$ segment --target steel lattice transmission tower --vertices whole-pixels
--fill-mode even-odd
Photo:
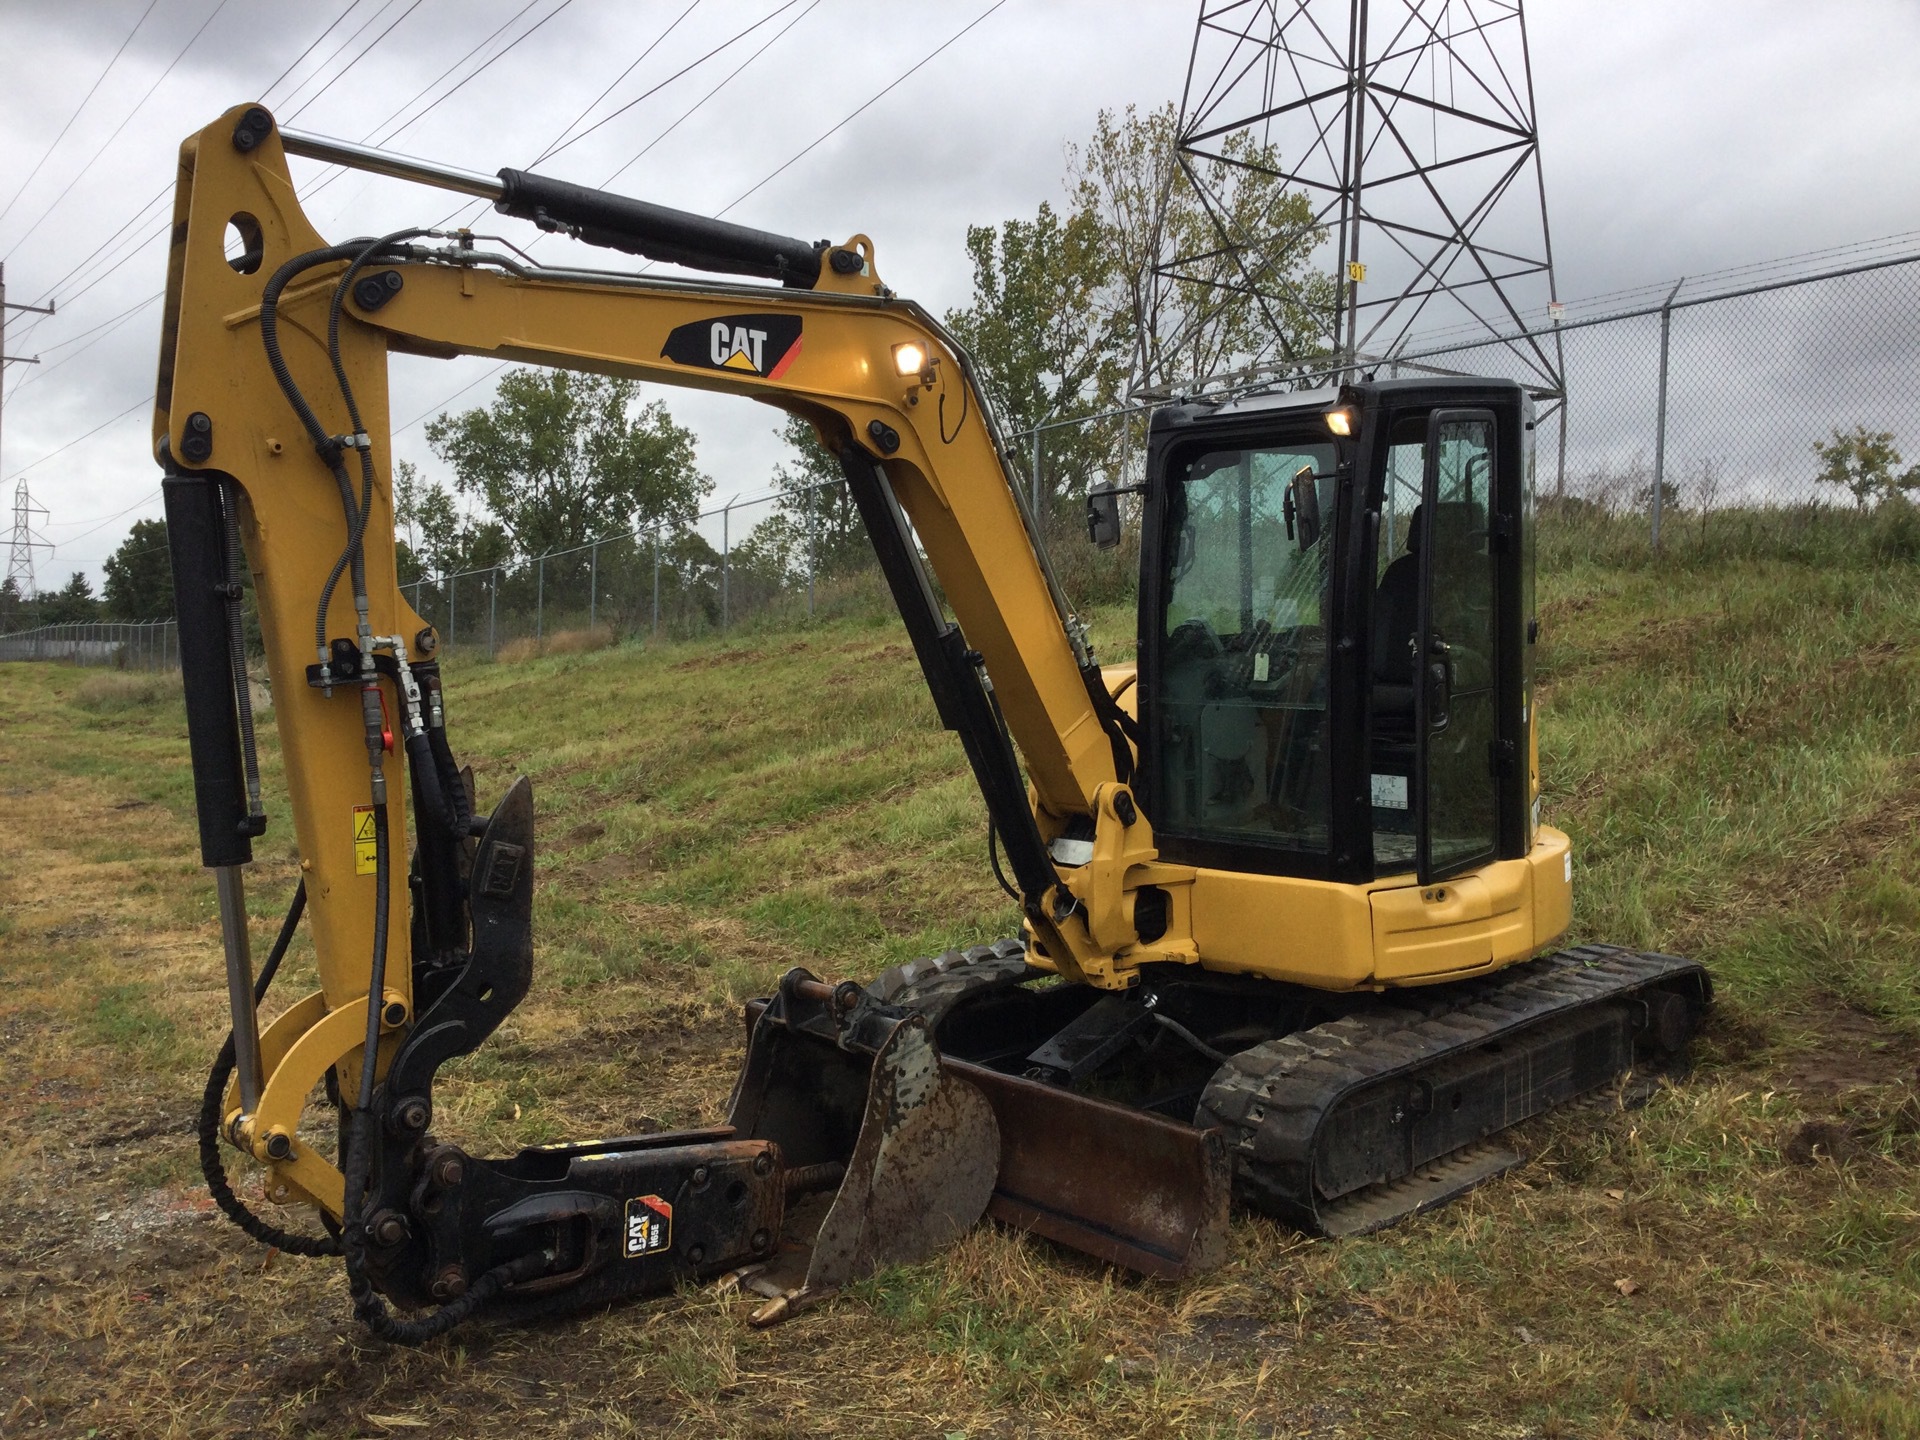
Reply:
[[[36,517],[44,523],[48,512],[32,501],[26,480],[23,476],[16,483],[5,580],[14,582],[14,592],[21,601],[31,599],[37,593],[34,554],[35,549],[51,550],[52,546],[38,534],[34,524]]]
[[[1435,344],[1503,341],[1475,353],[1474,368],[1520,380],[1544,398],[1563,394],[1563,363],[1549,308],[1556,298],[1522,0],[1202,0],[1179,121],[1181,162],[1213,217],[1214,250],[1177,257],[1162,268],[1168,275],[1265,296],[1264,259],[1297,238],[1232,233],[1226,209],[1203,180],[1212,161],[1249,164],[1224,152],[1230,136],[1245,135],[1268,150],[1251,166],[1306,195],[1324,235],[1315,263],[1337,280],[1339,301],[1325,314],[1325,343],[1332,359],[1305,366],[1320,379],[1370,368]]]

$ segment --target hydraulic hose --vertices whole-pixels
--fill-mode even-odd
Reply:
[[[456,809],[451,805],[428,730],[420,729],[406,736],[405,747],[410,773],[424,812],[453,835],[464,838],[466,831],[464,825],[458,822]]]
[[[428,233],[419,227],[410,227],[370,241],[362,241],[336,284],[328,308],[327,354],[350,421],[348,440],[358,452],[362,481],[358,504],[346,503],[349,537],[323,588],[317,618],[320,649],[324,650],[324,619],[343,567],[351,564],[356,611],[364,650],[370,633],[363,544],[364,532],[370,516],[375,485],[375,470],[369,442],[343,361],[339,341],[340,321],[345,298],[356,275],[369,260],[403,241]],[[345,501],[351,494],[350,484],[337,457],[341,445],[334,441],[330,460]]]
[[[467,791],[465,781],[441,726],[430,726],[426,732],[441,791],[447,802],[447,825],[456,839],[467,839],[473,832],[472,798]]]
[[[276,270],[263,289],[260,315],[261,337],[271,372],[311,441],[333,475],[347,519],[349,538],[323,585],[315,620],[315,647],[323,666],[329,662],[325,618],[340,576],[351,566],[357,597],[365,593],[364,557],[359,541],[366,519],[339,456],[341,447],[320,422],[288,368],[279,344],[277,309],[282,291],[296,275],[320,265],[351,259],[376,242],[363,238],[340,245],[325,247],[293,257]]]
[[[226,1089],[235,1065],[235,1039],[230,1030],[208,1078],[198,1122],[199,1159],[208,1190],[219,1209],[251,1238],[290,1254],[311,1257],[339,1255],[342,1251],[336,1238],[302,1235],[276,1227],[253,1213],[231,1188],[220,1151],[220,1133]],[[257,1006],[264,998],[293,937],[305,908],[306,894],[303,880],[296,890],[276,940],[255,984],[254,997]]]
[[[369,1273],[364,1209],[377,1135],[375,1093],[388,952],[392,863],[383,759],[385,745],[372,648],[363,541],[374,498],[376,471],[340,348],[339,331],[345,297],[359,269],[384,250],[425,231],[410,229],[311,252],[288,261],[270,278],[261,305],[262,338],[274,376],[336,480],[347,522],[348,540],[324,584],[316,609],[315,642],[323,666],[329,663],[326,618],[340,575],[351,570],[361,653],[360,685],[369,759],[375,856],[374,922],[359,1082],[345,1132],[343,1219],[339,1250],[345,1261],[355,1315],[374,1333],[395,1344],[418,1345],[443,1335],[478,1311],[510,1284],[544,1272],[548,1258],[537,1250],[484,1273],[458,1298],[416,1320],[396,1317],[376,1290]],[[303,269],[342,259],[349,261],[329,300],[327,353],[352,428],[346,437],[330,437],[300,392],[279,350],[276,307],[284,286]],[[451,806],[441,784],[438,757],[424,727],[410,727],[405,746],[426,808],[449,826],[466,808],[463,786],[455,785],[462,798]],[[357,499],[340,453],[349,446],[359,451],[362,485]]]

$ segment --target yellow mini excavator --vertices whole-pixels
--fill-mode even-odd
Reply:
[[[302,1253],[343,1255],[360,1318],[399,1342],[435,1336],[479,1309],[524,1316],[736,1273],[775,1319],[879,1265],[933,1253],[985,1214],[1146,1274],[1182,1276],[1221,1257],[1230,1195],[1315,1233],[1356,1234],[1444,1200],[1515,1162],[1500,1132],[1569,1097],[1679,1067],[1712,992],[1699,965],[1597,945],[1548,953],[1570,924],[1569,840],[1540,822],[1534,690],[1532,402],[1516,384],[1441,378],[1173,403],[1154,414],[1145,469],[1137,666],[1102,668],[1053,576],[967,357],[933,318],[880,283],[868,238],[808,244],[511,169],[480,175],[282,129],[264,108],[240,105],[182,145],[153,433],[166,502],[203,861],[216,872],[232,1024],[201,1113],[201,1160],[219,1205],[256,1238]],[[434,1133],[434,1074],[496,1030],[532,983],[533,798],[523,778],[482,818],[454,749],[435,635],[396,587],[386,361],[392,351],[561,366],[744,395],[807,419],[838,458],[943,720],[964,746],[1025,923],[1020,938],[912,963],[865,985],[793,971],[749,1010],[747,1051],[725,1125],[477,1156]],[[545,229],[727,280],[539,267],[505,242],[424,228],[331,244],[308,225],[287,172],[290,153],[476,195]],[[252,572],[302,880],[272,953],[255,973],[241,877],[264,824],[242,640],[243,575]],[[262,1028],[257,1007],[305,910],[320,983]],[[249,1207],[226,1178],[227,1146],[263,1165],[267,1200],[317,1210],[327,1234],[289,1232]],[[1118,538],[1120,492],[1089,494],[1092,539]],[[1389,488],[1418,491],[1410,520]]]

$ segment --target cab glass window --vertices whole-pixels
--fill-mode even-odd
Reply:
[[[1208,450],[1175,467],[1170,490],[1155,741],[1161,798],[1157,826],[1200,838],[1324,851],[1328,841],[1327,616],[1336,497],[1334,445],[1319,438],[1270,447]]]

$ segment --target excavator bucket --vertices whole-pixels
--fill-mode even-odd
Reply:
[[[728,1120],[736,1138],[777,1144],[786,1178],[788,1217],[780,1255],[736,1275],[742,1287],[767,1299],[753,1320],[770,1324],[884,1265],[923,1259],[943,1249],[983,1216],[1147,1275],[1175,1279],[1210,1268],[1224,1258],[1231,1171],[1219,1136],[1133,1109],[941,1057],[923,1016],[880,1003],[858,985],[829,986],[795,970],[772,1000],[750,1009],[751,1040]]]
[[[923,1259],[947,1247],[982,1217],[993,1192],[1002,1147],[992,1108],[978,1088],[944,1068],[924,1018],[877,1004],[854,982],[829,985],[795,969],[768,1003],[750,1008],[751,1032],[746,1061],[734,1092],[728,1124],[738,1139],[775,1143],[781,1158],[789,1208],[780,1251],[769,1263],[736,1273],[740,1285],[767,1300],[752,1318],[767,1325],[884,1266]]]

